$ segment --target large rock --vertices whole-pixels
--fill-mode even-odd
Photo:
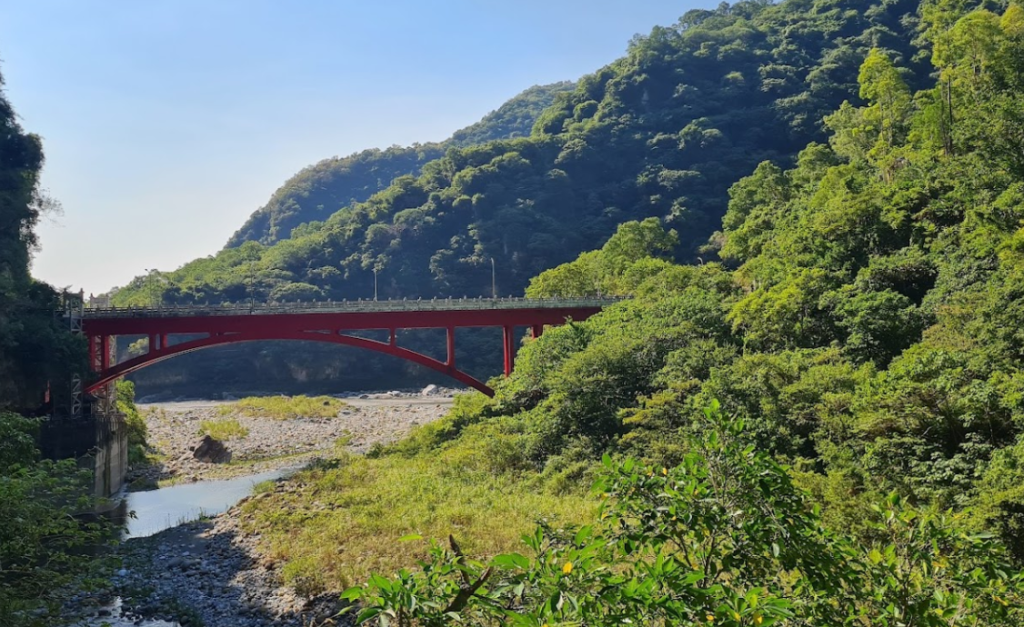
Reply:
[[[425,387],[420,393],[424,396],[428,396],[435,395],[439,394],[439,390],[437,385],[431,384]]]
[[[193,457],[199,461],[207,463],[227,463],[231,461],[232,455],[231,451],[220,441],[206,434],[193,451]]]

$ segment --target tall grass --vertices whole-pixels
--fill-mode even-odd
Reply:
[[[291,397],[283,396],[261,397],[248,397],[231,404],[221,406],[219,412],[223,415],[239,414],[251,417],[264,417],[282,420],[302,418],[329,418],[336,417],[341,409],[347,406],[343,401],[329,396],[310,397],[303,395]]]
[[[519,549],[521,535],[532,529],[541,518],[577,524],[595,516],[596,502],[580,493],[554,495],[518,474],[493,472],[473,464],[457,464],[450,455],[425,455],[408,458],[394,454],[374,459],[343,455],[339,459],[323,462],[290,480],[299,489],[267,495],[244,504],[243,524],[248,531],[261,533],[270,558],[284,562],[283,579],[303,594],[314,594],[327,590],[341,590],[375,572],[391,572],[404,567],[414,567],[417,561],[425,557],[431,538],[442,541],[452,533],[468,555],[483,556]],[[399,543],[399,538],[413,533],[425,539]]]
[[[224,419],[220,420],[205,420],[200,423],[199,435],[208,435],[217,440],[226,440],[234,438],[241,438],[245,437],[249,434],[249,430],[243,426],[235,419]]]

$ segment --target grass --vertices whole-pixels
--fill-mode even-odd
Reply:
[[[249,430],[243,426],[235,419],[224,419],[220,420],[205,420],[200,423],[199,435],[208,435],[217,440],[223,441],[235,438],[244,438],[249,434]]]
[[[239,414],[251,417],[266,417],[281,420],[286,420],[300,418],[331,418],[336,417],[341,409],[348,405],[342,401],[329,396],[310,397],[303,395],[291,397],[283,396],[261,397],[248,397],[228,405],[221,406],[219,412],[223,415]]]
[[[452,533],[469,556],[482,557],[513,550],[522,551],[521,536],[533,528],[543,517],[564,524],[579,524],[594,517],[598,504],[581,493],[553,494],[538,486],[534,474],[495,473],[480,465],[454,463],[467,454],[465,450],[412,457],[389,455],[373,459],[342,454],[338,459],[322,463],[293,477],[290,482],[299,489],[265,495],[243,505],[243,524],[248,531],[261,533],[268,557],[285,563],[282,572],[285,582],[305,596],[364,582],[370,573],[389,573],[414,566],[427,555],[428,539],[443,540]],[[426,539],[399,543],[399,537],[417,533]]]

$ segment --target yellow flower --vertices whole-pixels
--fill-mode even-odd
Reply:
[[[754,621],[756,625],[760,625],[761,624],[763,620],[762,616],[759,614],[755,616]]]
[[[734,611],[733,614],[733,616],[734,620],[739,621],[741,617],[739,613]]]
[[[667,468],[663,467],[662,472],[662,474],[667,476]]]
[[[562,570],[563,574],[567,575],[572,573],[573,568],[573,564],[570,562],[566,562],[562,568]]]
[[[714,621],[715,619],[714,615],[709,613],[710,614],[707,614],[706,618],[709,623]]]

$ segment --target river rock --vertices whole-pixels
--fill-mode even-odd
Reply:
[[[438,386],[433,384],[429,384],[421,391],[421,395],[425,396],[429,396],[438,394],[439,392]]]
[[[221,464],[230,462],[232,457],[231,451],[220,441],[206,434],[193,451],[193,457],[201,462]]]

